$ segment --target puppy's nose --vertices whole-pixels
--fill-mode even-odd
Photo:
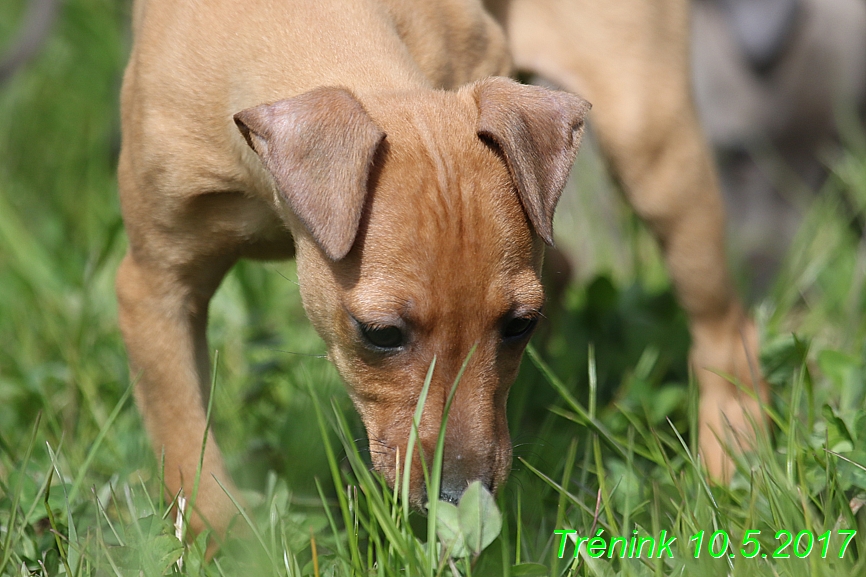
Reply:
[[[443,479],[443,484],[440,490],[440,500],[448,502],[457,505],[460,499],[470,483],[470,481],[463,480],[457,483],[445,483]],[[486,489],[492,493],[493,491],[492,483],[483,479],[477,479],[480,480]]]
[[[465,482],[459,485],[450,484],[441,486],[439,499],[450,503],[456,505],[458,504],[460,498],[468,485]]]
[[[470,460],[462,453],[457,453],[451,459],[447,459],[444,464],[439,496],[440,500],[446,501],[456,505],[471,482],[476,480],[481,482],[488,490],[492,492],[491,476],[485,471],[479,471],[473,464],[474,460]]]

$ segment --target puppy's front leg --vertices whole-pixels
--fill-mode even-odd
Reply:
[[[206,407],[210,372],[206,336],[208,301],[232,262],[224,260],[213,267],[181,270],[148,258],[137,258],[132,250],[124,258],[118,273],[116,286],[119,305],[119,320],[129,354],[132,376],[136,381],[135,395],[157,456],[164,451],[166,491],[173,497],[180,489],[188,501],[192,498],[201,452],[201,443],[206,431]],[[221,536],[236,509],[214,478],[218,479],[232,492],[234,488],[225,470],[222,457],[213,435],[208,438],[201,469],[199,487],[190,521],[191,529],[197,534],[209,525]]]

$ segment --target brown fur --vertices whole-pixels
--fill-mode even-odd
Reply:
[[[123,142],[119,170],[122,208],[131,246],[116,280],[121,324],[133,372],[140,375],[135,395],[157,452],[165,451],[167,490],[190,492],[198,463],[209,370],[206,330],[208,301],[226,273],[238,258],[297,258],[303,305],[345,382],[370,436],[375,467],[393,482],[397,454],[405,455],[410,422],[426,370],[435,354],[437,363],[419,432],[424,453],[431,455],[447,393],[470,348],[478,346],[458,390],[448,423],[442,497],[456,500],[469,481],[478,478],[494,490],[506,479],[512,458],[504,407],[528,336],[508,339],[503,336],[510,320],[537,317],[545,298],[539,280],[543,241],[552,242],[552,215],[579,144],[588,105],[576,96],[487,77],[512,70],[503,27],[474,0],[427,2],[385,0],[286,2],[279,0],[214,0],[204,5],[176,0],[137,0],[134,18],[135,42],[122,93]],[[505,27],[517,65],[532,67],[573,92],[579,90],[598,104],[594,113],[602,144],[635,207],[659,238],[695,338],[692,357],[702,382],[701,447],[711,473],[725,475],[730,467],[715,433],[725,437],[724,418],[738,430],[749,431],[747,414],[758,415],[755,401],[742,402],[733,386],[703,368],[718,368],[752,383],[746,356],[756,351],[754,332],[732,293],[724,263],[722,209],[709,157],[695,119],[688,90],[685,1],[571,2],[521,0],[489,7]],[[213,477],[232,488],[213,438],[207,448],[192,527],[225,530],[234,508]],[[405,340],[399,350],[379,351],[367,342],[358,324],[400,327]],[[418,461],[413,462],[412,499],[418,505],[426,498]]]

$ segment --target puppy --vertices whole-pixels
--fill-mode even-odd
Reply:
[[[724,370],[751,384],[747,358],[757,349],[753,330],[732,293],[724,262],[722,209],[709,157],[691,107],[687,69],[687,14],[685,2],[554,2],[481,5],[478,1],[337,0],[212,0],[206,7],[175,0],[137,0],[134,10],[134,45],[121,93],[123,138],[119,169],[121,204],[130,244],[117,276],[120,323],[137,383],[136,398],[157,453],[164,453],[167,491],[192,493],[203,435],[209,367],[206,331],[208,302],[224,275],[238,259],[296,258],[304,309],[324,341],[375,446],[374,466],[393,483],[398,455],[405,455],[411,420],[426,371],[435,355],[437,363],[418,433],[425,454],[432,454],[448,390],[471,347],[477,347],[457,391],[447,428],[441,498],[456,501],[469,482],[478,479],[494,492],[510,472],[511,450],[505,414],[507,394],[544,302],[540,273],[543,243],[551,244],[553,212],[577,150],[589,104],[574,94],[521,85],[495,76],[511,73],[513,61],[599,103],[594,117],[604,148],[636,209],[660,239],[680,298],[691,319],[694,366]],[[710,472],[724,475],[729,468],[723,445],[730,429],[747,431],[758,402],[712,372],[702,370],[701,444]],[[235,509],[215,479],[233,489],[212,436],[205,452],[191,528],[224,531]],[[420,505],[428,498],[417,459],[412,463],[411,500]]]

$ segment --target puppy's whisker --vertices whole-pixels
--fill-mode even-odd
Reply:
[[[304,353],[277,349],[269,349],[270,351],[275,352],[286,354],[301,356],[311,357],[312,358],[327,359],[327,355],[321,354]]]
[[[280,276],[285,280],[297,286],[301,286],[299,282],[289,278],[277,269],[275,268],[271,268],[270,270],[274,272]]]
[[[371,444],[375,443],[380,445],[385,448],[393,452],[396,449],[390,445],[385,441],[380,439],[371,439],[369,440],[370,444]]]
[[[531,446],[535,445],[534,443],[530,442],[525,442],[521,443],[517,443],[513,444],[513,449],[518,449],[527,446]],[[545,443],[539,441],[538,446],[541,447],[545,446]]]
[[[524,491],[524,484],[522,479],[516,476],[510,476],[509,481],[507,492],[510,494],[513,494],[514,499],[511,499],[512,502],[516,502],[516,494]],[[521,469],[515,467],[511,469],[511,474]]]

